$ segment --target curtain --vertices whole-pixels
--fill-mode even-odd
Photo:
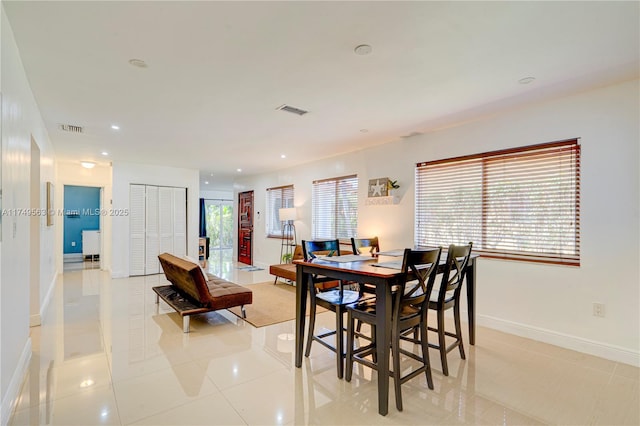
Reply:
[[[199,236],[202,237],[206,237],[206,214],[205,199],[200,197],[199,202],[199,209],[200,214],[199,225]]]

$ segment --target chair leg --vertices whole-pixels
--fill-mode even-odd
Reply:
[[[446,376],[448,376],[447,353],[445,335],[444,310],[438,310],[437,313],[438,335],[439,341],[439,349],[442,367],[443,373]]]
[[[460,319],[460,310],[458,302],[454,306],[454,319],[456,332],[456,336],[458,341],[458,346],[461,358],[466,359],[463,345],[462,332],[461,324]]]
[[[372,324],[370,325],[371,329],[371,338],[372,344],[374,348],[377,343],[376,334],[376,326]],[[378,360],[377,359],[377,350],[372,352],[372,359],[375,364],[377,364]]]
[[[354,336],[355,338],[353,327],[354,329],[354,320],[350,312],[347,310],[347,343],[345,359],[345,371],[344,376],[346,381],[350,382],[352,378],[353,368],[353,360]]]
[[[392,347],[393,369],[393,376],[395,392],[396,404],[398,410],[401,411],[403,410],[401,389],[400,364],[400,337],[397,330],[392,330]]]
[[[343,340],[344,336],[344,332],[343,315],[344,311],[342,307],[338,306],[336,310],[336,332],[335,336],[336,342],[335,344],[336,350],[337,374],[338,378],[342,379],[344,374],[344,344]]]
[[[315,301],[313,297],[311,297],[310,304],[310,309],[309,324],[307,336],[307,343],[305,353],[305,357],[309,357],[312,343],[314,335],[315,324],[316,314],[316,306]]]
[[[426,323],[420,327],[421,341],[423,358],[423,362],[425,366],[425,370],[426,378],[429,389],[434,389],[434,386],[432,376],[429,352],[427,324]]]

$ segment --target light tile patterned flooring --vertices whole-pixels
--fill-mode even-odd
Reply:
[[[130,425],[249,425],[304,424],[351,425],[449,424],[516,425],[545,424],[580,425],[640,425],[639,369],[625,365],[480,327],[475,346],[466,345],[467,361],[461,361],[456,351],[449,354],[450,377],[442,376],[437,353],[431,352],[435,390],[428,390],[423,374],[403,385],[404,412],[397,412],[391,388],[388,416],[377,415],[377,380],[370,369],[357,366],[351,383],[336,378],[333,353],[316,344],[300,369],[293,367],[293,321],[257,329],[224,310],[191,319],[191,334],[182,334],[180,318],[164,304],[156,305],[151,287],[165,281],[162,275],[112,280],[105,271],[86,269],[66,272],[58,278],[55,294],[41,327],[32,328],[33,357],[10,425]],[[210,266],[211,271],[243,285],[271,280],[267,271],[245,272],[224,258]],[[332,312],[320,314],[319,325],[329,327],[333,324]]]

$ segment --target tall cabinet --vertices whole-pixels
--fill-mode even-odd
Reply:
[[[161,272],[158,259],[158,255],[164,252],[168,252],[177,256],[184,256],[186,252],[186,201],[186,188],[180,188],[149,185],[130,184],[130,276],[156,274]]]

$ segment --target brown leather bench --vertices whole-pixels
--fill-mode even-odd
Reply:
[[[291,263],[285,263],[283,264],[278,264],[270,265],[269,270],[270,274],[275,276],[274,284],[277,283],[278,278],[282,278],[290,281],[295,284],[296,280],[296,265]],[[296,246],[291,260],[302,260],[304,256],[301,244]],[[331,281],[316,285],[318,288],[323,289],[336,287],[338,285],[338,281]],[[350,246],[349,249],[341,250],[341,254],[353,254]]]
[[[166,253],[159,255],[159,260],[167,279],[171,284],[152,288],[157,295],[155,303],[159,303],[159,297],[183,317],[183,333],[189,333],[190,316],[193,315],[237,306],[241,306],[243,318],[247,317],[244,305],[252,303],[252,291],[239,285],[207,273],[197,263]]]
[[[275,276],[274,284],[278,283],[277,282],[278,278],[282,278],[294,282],[296,281],[296,265],[291,263],[286,263],[282,264],[278,264],[270,265],[269,270],[270,274]],[[296,260],[303,259],[303,253],[301,245],[296,245],[292,258],[292,260]]]

